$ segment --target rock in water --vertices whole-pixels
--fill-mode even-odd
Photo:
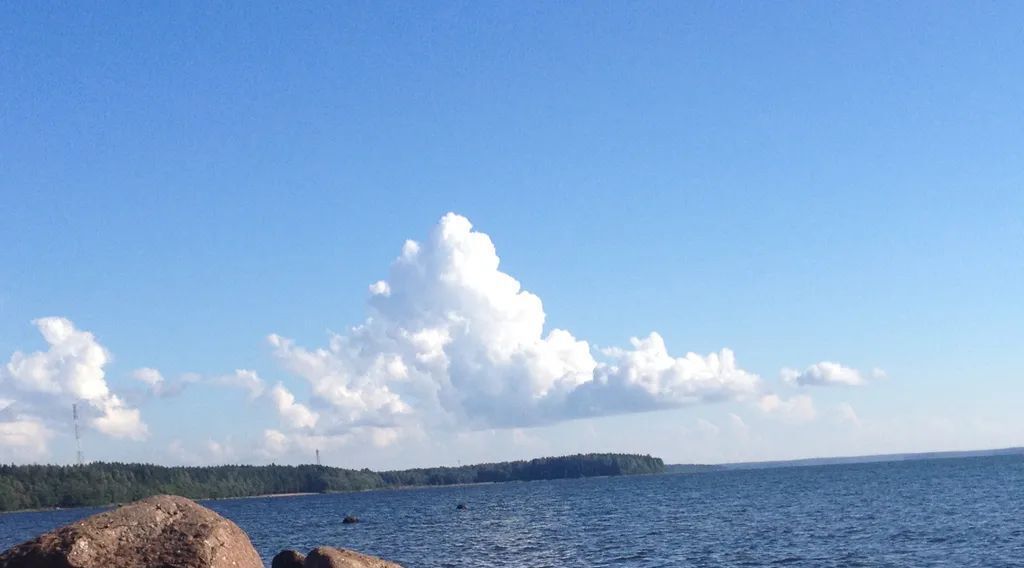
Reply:
[[[305,557],[299,552],[292,550],[285,550],[275,555],[272,561],[271,568],[303,568]]]
[[[318,547],[309,552],[305,560],[305,568],[402,568],[400,565],[371,556],[365,555],[348,550],[329,547]]]
[[[182,568],[262,568],[262,561],[245,533],[234,523],[186,498],[170,496],[155,496],[109,511],[95,515],[45,534],[33,540],[16,546],[0,555],[0,568],[130,568],[156,566]]]
[[[359,519],[356,517],[351,515],[347,515],[343,518],[342,523],[345,524],[354,524],[359,522]]]

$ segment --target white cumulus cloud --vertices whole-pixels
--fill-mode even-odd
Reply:
[[[32,321],[48,345],[48,350],[25,354],[17,350],[0,372],[0,380],[9,381],[18,395],[18,400],[32,406],[86,402],[88,407],[79,406],[88,417],[88,423],[97,430],[112,437],[139,440],[147,438],[148,429],[138,410],[130,407],[110,390],[106,380],[104,367],[110,362],[110,354],[89,331],[78,330],[70,320],[60,317],[46,317]]]
[[[144,440],[148,435],[148,427],[142,420],[140,410],[128,407],[118,396],[112,395],[101,402],[102,414],[92,419],[92,425],[99,431],[116,438],[124,438],[136,440]]]
[[[291,429],[314,428],[319,420],[319,414],[302,403],[297,403],[295,397],[280,381],[268,390],[264,380],[253,370],[238,369],[234,374],[221,377],[218,382],[224,385],[242,389],[248,393],[250,400],[264,400],[272,404],[285,427]]]
[[[244,369],[237,369],[233,374],[222,376],[216,379],[217,382],[223,385],[240,388],[247,392],[251,400],[255,400],[263,395],[265,390],[265,386],[264,382],[255,371]]]
[[[755,398],[760,390],[761,378],[741,368],[729,348],[706,355],[691,353],[673,356],[659,333],[631,339],[629,347],[598,350],[566,329],[545,329],[546,318],[541,298],[522,288],[520,282],[500,269],[500,260],[489,236],[474,229],[467,218],[451,213],[445,215],[424,242],[406,241],[387,278],[371,285],[367,320],[343,333],[331,335],[327,346],[309,349],[275,333],[267,338],[283,368],[308,381],[314,398],[331,410],[322,412],[316,428],[325,432],[344,432],[351,428],[401,428],[457,424],[477,428],[532,426],[575,418],[678,407],[699,402]],[[282,438],[271,433],[267,446],[280,446]]]
[[[291,426],[297,428],[314,428],[319,418],[318,414],[312,411],[304,405],[296,402],[294,395],[285,388],[282,384],[278,383],[269,391],[269,395],[275,406],[280,416]]]
[[[131,375],[131,378],[148,386],[149,392],[154,396],[165,398],[173,397],[182,393],[188,385],[198,382],[200,380],[200,376],[194,373],[185,373],[176,379],[172,380],[167,380],[159,370],[152,368],[145,367],[134,370]]]

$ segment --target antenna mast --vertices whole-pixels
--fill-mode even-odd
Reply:
[[[74,429],[77,452],[76,457],[78,466],[83,465],[83,454],[81,449],[81,445],[79,423],[79,419],[77,409],[77,404],[73,404],[73,411]]]
[[[319,466],[321,465],[320,454],[319,449],[317,449],[315,450],[316,458],[316,465]]]

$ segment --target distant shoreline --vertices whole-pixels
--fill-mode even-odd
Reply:
[[[1024,447],[1006,448],[983,450],[923,452],[816,458],[804,458],[789,460],[776,460],[756,462],[739,462],[715,464],[665,464],[662,472],[617,474],[619,475],[671,475],[782,468],[845,465],[949,459],[1007,456],[1024,456]],[[322,491],[306,491],[218,497],[196,497],[196,501],[223,501],[227,500],[295,497],[342,493],[357,493],[373,491],[396,491],[435,488],[447,488],[508,483],[519,481],[533,481],[525,479],[509,479],[501,481],[484,481],[411,485],[395,485],[347,489],[329,489]],[[47,512],[87,508],[105,509],[120,506],[119,502],[103,504],[87,504],[63,507],[39,507],[18,509],[0,510],[0,514]],[[544,480],[577,479],[589,477],[611,477],[607,475],[587,475],[575,477],[552,477]],[[460,469],[441,467],[436,470],[447,470]]]
[[[475,484],[553,479],[664,473],[664,461],[651,455],[595,453],[547,457],[515,461],[375,472],[365,468],[359,470],[307,464],[298,466],[280,465],[161,466],[156,464],[95,462],[81,465],[0,465],[0,510],[11,511],[100,506],[105,502],[120,503],[156,494],[175,494],[198,500],[213,501],[234,498],[268,498],[303,495],[440,486],[448,487]],[[6,487],[17,487],[17,491],[1,491]]]
[[[703,472],[802,467],[878,463],[983,457],[1024,455],[1024,447],[1011,447],[1006,448],[979,450],[958,450],[849,456],[800,458],[788,460],[777,460],[721,463],[717,464],[666,464],[666,473],[698,473]]]

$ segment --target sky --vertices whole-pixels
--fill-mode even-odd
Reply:
[[[311,463],[318,448],[326,465],[379,468],[443,465],[601,451],[650,453],[675,464],[1024,446],[1024,137],[1024,6],[1011,3],[718,4],[714,3],[339,3],[290,6],[174,2],[137,4],[15,3],[0,6],[0,462],[74,462],[72,404],[78,404],[85,459],[170,464]]]

